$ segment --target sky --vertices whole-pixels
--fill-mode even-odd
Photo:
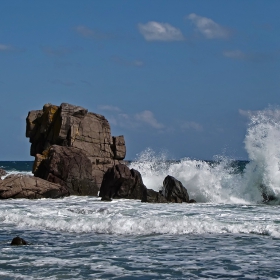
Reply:
[[[238,159],[248,159],[244,145],[249,113],[279,105],[280,68],[280,0],[238,0],[234,1],[212,0],[105,0],[50,0],[46,1],[28,0],[1,1],[0,19],[0,124],[2,131],[0,139],[0,160],[34,160],[29,154],[30,144],[25,136],[26,118],[29,111],[41,109],[47,103],[59,105],[63,102],[81,106],[92,112],[104,115],[110,123],[112,135],[124,135],[127,149],[126,159],[133,160],[149,147],[157,154],[165,153],[169,159],[191,158],[196,159],[212,159],[217,155]]]

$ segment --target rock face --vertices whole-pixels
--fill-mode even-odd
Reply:
[[[189,202],[189,196],[187,190],[182,184],[182,183],[173,177],[168,175],[164,180],[163,183],[163,187],[162,192],[163,196],[168,200],[166,201],[178,203],[185,202]]]
[[[72,148],[67,147],[63,146],[54,145],[49,148],[47,157],[43,160],[37,169],[35,170],[34,175],[41,178],[54,183],[59,184],[68,188],[70,195],[88,195],[97,196],[99,189],[92,175],[92,165],[90,160],[87,156],[85,152],[80,149],[72,147]]]
[[[69,195],[68,189],[66,187],[55,184],[33,176],[23,176],[18,174],[16,175],[11,175],[7,176],[4,180],[0,181],[0,199],[19,198],[37,199],[38,198],[56,198],[65,196]]]
[[[117,165],[112,167],[108,169],[104,176],[100,190],[99,196],[102,197],[102,200],[111,200],[111,198],[117,198],[138,199],[142,200],[143,193],[146,189],[146,187],[143,183],[141,175],[139,172],[133,169],[130,170],[126,165],[122,164]]]
[[[42,110],[30,111],[26,120],[26,137],[30,138],[31,146],[30,154],[35,157],[33,169],[34,175],[52,182],[56,182],[62,185],[67,185],[71,194],[84,195],[96,195],[101,185],[104,173],[111,167],[119,163],[125,158],[126,150],[124,136],[112,137],[109,124],[104,116],[89,112],[82,107],[71,105],[63,102],[60,106],[50,104],[46,104]]]

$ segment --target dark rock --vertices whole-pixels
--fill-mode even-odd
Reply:
[[[112,200],[110,197],[104,196],[101,198],[101,201],[106,201],[111,202]]]
[[[41,177],[41,174],[46,174],[50,168],[46,165],[49,161],[49,150],[51,146],[56,145],[79,149],[87,156],[91,163],[92,178],[99,189],[104,175],[108,168],[120,163],[124,159],[126,152],[125,142],[123,136],[113,137],[111,135],[109,123],[104,116],[89,112],[82,107],[71,105],[63,102],[60,106],[50,104],[46,104],[42,110],[30,111],[26,120],[26,137],[30,137],[31,147],[30,154],[36,157],[34,163],[33,172]],[[77,189],[84,185],[84,178],[78,177],[75,182]],[[59,178],[64,177],[63,173],[55,176]],[[37,172],[38,168],[41,171]]]
[[[122,164],[117,165],[112,167],[108,169],[104,176],[101,186],[99,196],[105,200],[112,198],[142,199],[143,195],[143,191],[147,188],[143,183],[141,175],[139,172],[133,169],[130,170],[126,165]]]
[[[12,242],[11,240],[11,245],[27,245],[27,243],[24,239],[17,236],[18,237],[13,238]]]
[[[155,191],[151,189],[145,189],[143,193],[143,197],[141,202],[156,203],[168,203],[168,202],[164,196],[159,192]]]
[[[0,168],[0,177],[3,176],[4,176],[8,173],[6,171]]]
[[[40,178],[37,178],[33,176],[14,174],[6,177],[4,180],[0,181],[0,199],[19,198],[37,199],[40,198],[56,198],[65,196],[69,195],[68,189],[63,186],[49,182]]]
[[[90,160],[87,156],[85,152],[80,149],[72,147],[54,145],[49,148],[46,158],[42,159],[41,163],[34,173],[35,176],[39,177],[51,182],[65,186],[67,186],[70,195],[86,195],[97,196],[99,189],[96,182],[94,177],[92,175],[92,165]]]
[[[170,202],[180,203],[185,202],[189,202],[189,196],[187,190],[182,184],[182,183],[173,177],[168,175],[164,180],[163,182],[163,186],[162,193],[165,198]]]
[[[190,203],[196,203],[196,200],[192,199],[191,199],[187,202]]]

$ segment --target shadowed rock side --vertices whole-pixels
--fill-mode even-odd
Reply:
[[[71,148],[57,145],[54,145],[49,148],[47,156],[41,163],[37,169],[35,170],[34,175],[50,182],[56,183],[67,187],[70,195],[86,195],[97,196],[99,189],[92,175],[92,165],[90,160],[87,156],[85,152],[80,149],[72,147]]]
[[[63,181],[68,187],[71,193],[83,195],[93,195],[100,187],[102,182],[103,176],[107,169],[119,163],[125,157],[126,151],[124,136],[112,137],[109,124],[104,116],[89,112],[81,107],[63,103],[59,106],[50,104],[46,104],[42,110],[30,111],[26,120],[26,137],[30,138],[31,147],[30,154],[35,157],[33,172],[35,175],[50,181],[54,181],[63,185]],[[82,170],[85,163],[87,172],[82,172],[81,176],[74,170]],[[65,165],[68,160],[71,162],[71,166],[63,168],[63,162]],[[53,149],[53,145],[63,146],[63,150],[59,151],[58,147]],[[91,165],[91,177],[88,171],[89,161]],[[52,172],[56,163],[57,165],[56,172]],[[76,160],[76,165],[72,163]],[[77,157],[80,152],[81,156]],[[59,155],[60,151],[63,154]]]
[[[178,203],[185,202],[189,202],[189,196],[187,190],[182,184],[182,183],[175,178],[169,175],[164,179],[163,183],[163,187],[162,192],[163,196],[168,200],[166,201]]]
[[[66,187],[43,180],[43,179],[25,175],[25,176],[17,174],[7,176],[4,180],[0,181],[0,199],[19,198],[37,199],[40,198],[56,198],[65,196],[69,195],[68,189]]]
[[[146,190],[146,186],[143,183],[141,175],[139,172],[133,169],[130,170],[126,165],[122,164],[117,165],[112,167],[108,169],[104,176],[100,190],[99,196],[104,200],[110,201],[113,198],[140,199],[138,200],[142,200],[144,190]]]

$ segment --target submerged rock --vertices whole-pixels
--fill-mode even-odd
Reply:
[[[19,198],[37,199],[38,198],[56,198],[65,196],[69,195],[68,189],[64,186],[52,183],[37,177],[25,175],[14,174],[6,177],[4,180],[0,181],[0,199]]]
[[[169,175],[164,179],[163,183],[163,187],[162,192],[163,196],[167,199],[168,202],[182,203],[183,202],[189,202],[189,196],[186,188],[184,187],[180,181],[173,177]]]
[[[113,137],[111,135],[110,126],[106,118],[101,115],[89,112],[83,107],[71,105],[67,103],[63,103],[59,106],[48,104],[44,105],[43,110],[29,111],[26,121],[26,135],[30,140],[31,145],[30,154],[35,157],[33,172],[38,177],[64,185],[67,185],[71,194],[88,195],[95,195],[96,191],[100,188],[105,172],[125,158],[126,152],[125,140],[123,136]],[[63,165],[70,161],[69,166],[65,167]],[[63,146],[62,150],[55,146]],[[81,170],[81,174],[78,173],[77,170]],[[85,167],[86,172],[82,171]]]
[[[102,197],[102,200],[109,200],[113,198],[142,199],[143,195],[143,191],[147,188],[143,183],[141,175],[139,172],[133,169],[129,169],[126,165],[122,164],[118,164],[108,169],[104,176],[100,190],[99,196]]]
[[[13,238],[12,242],[11,240],[11,245],[27,245],[27,243],[24,239],[17,236],[18,237]]]

